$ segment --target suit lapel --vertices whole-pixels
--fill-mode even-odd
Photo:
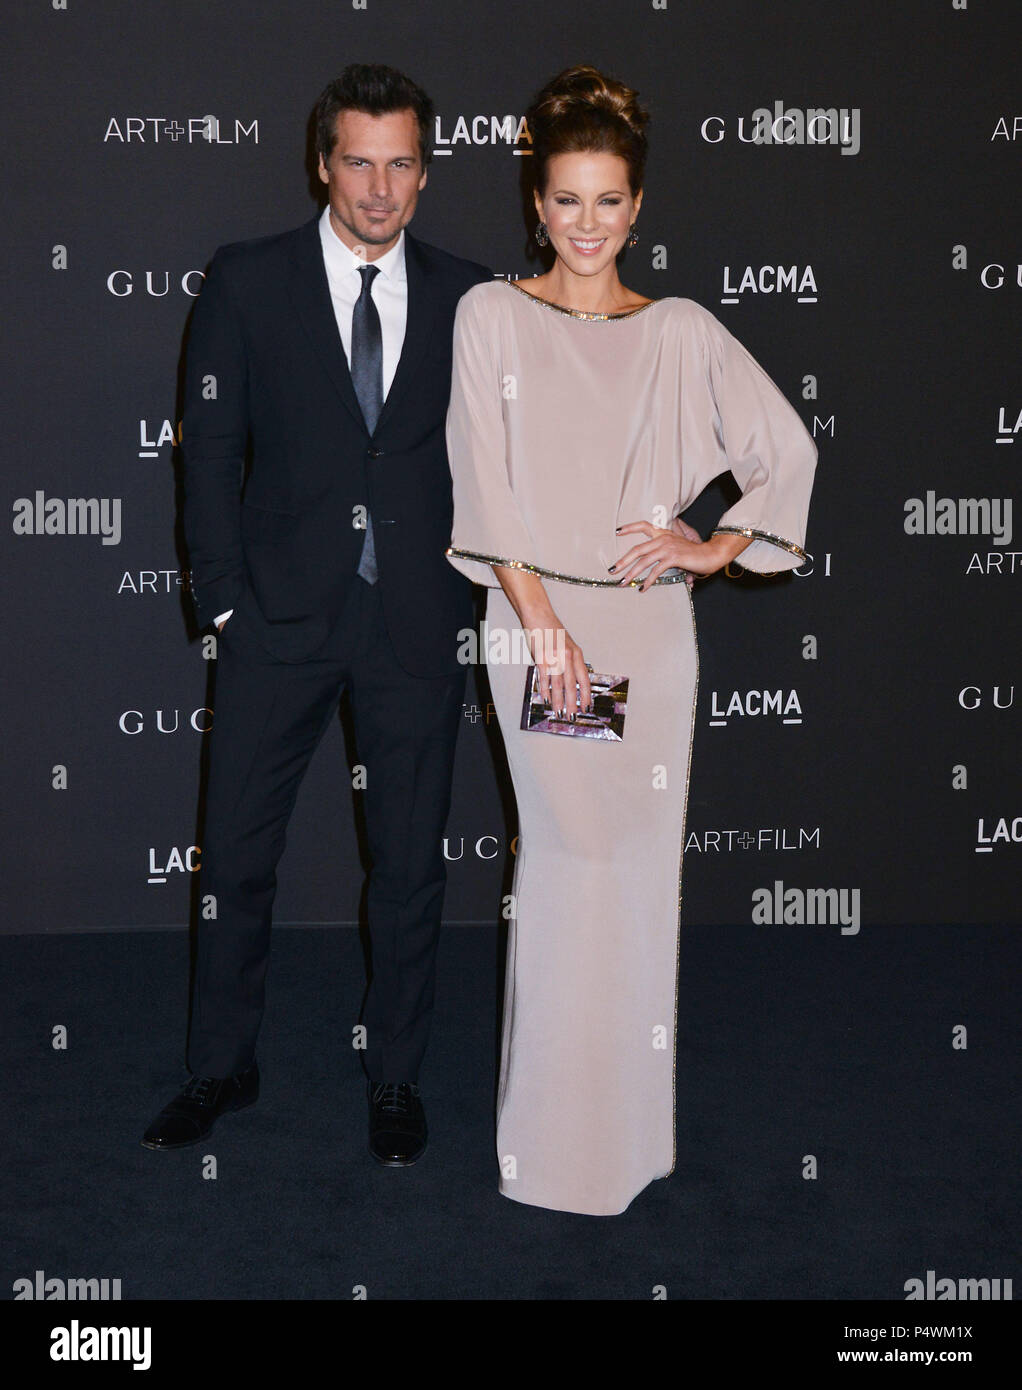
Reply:
[[[297,311],[317,356],[323,364],[345,406],[364,429],[365,423],[351,379],[350,370],[338,330],[323,258],[318,215],[299,229],[290,290]],[[415,381],[418,367],[432,332],[436,311],[435,298],[430,292],[428,271],[418,243],[405,229],[404,243],[407,286],[407,318],[401,356],[377,423],[377,433],[399,407]]]
[[[377,432],[386,425],[393,414],[401,409],[416,379],[418,368],[432,332],[436,311],[435,295],[431,291],[428,270],[418,242],[405,229],[404,246],[407,287],[407,318],[402,349],[397,368],[377,423]]]
[[[290,287],[292,299],[317,357],[322,363],[344,404],[364,430],[365,423],[351,379],[349,367],[338,329],[328,283],[319,232],[319,215],[299,229]]]

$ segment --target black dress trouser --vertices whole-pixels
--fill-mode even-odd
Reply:
[[[339,621],[324,647],[302,663],[281,662],[260,645],[248,628],[229,618],[219,639],[200,881],[200,903],[215,902],[215,918],[200,906],[188,1057],[191,1072],[216,1077],[235,1075],[252,1063],[263,1012],[277,866],[284,848],[286,829],[303,776],[346,687],[350,694],[359,762],[366,767],[364,801],[371,864],[368,895],[371,979],[361,1022],[366,1026],[365,1070],[372,1081],[417,1081],[433,1009],[436,955],[446,874],[442,842],[449,807],[455,742],[461,713],[465,673],[426,679],[410,675],[399,665],[386,631],[378,587],[356,577]],[[344,794],[352,781],[346,768],[339,779]]]

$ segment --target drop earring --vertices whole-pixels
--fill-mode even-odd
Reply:
[[[547,227],[544,221],[540,221],[537,226],[535,232],[535,240],[540,247],[544,247],[548,245],[549,241],[549,236]]]

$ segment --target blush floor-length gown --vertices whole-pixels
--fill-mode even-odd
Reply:
[[[524,1204],[593,1215],[619,1215],[650,1181],[673,1173],[675,1161],[675,1060],[682,859],[698,672],[694,603],[683,575],[671,572],[645,593],[617,585],[607,569],[641,537],[615,535],[615,527],[642,519],[667,527],[717,475],[730,469],[743,492],[716,529],[752,537],[739,562],[756,573],[795,568],[805,560],[804,537],[818,451],[800,418],[759,364],[712,314],[687,298],[664,298],[619,315],[595,316],[550,304],[503,280],[472,287],[460,301],[455,321],[453,382],[446,432],[455,498],[450,562],[487,590],[488,650],[518,659],[489,660],[488,674],[518,803],[519,843],[512,888],[496,1132],[500,1192]],[[520,729],[527,666],[518,620],[493,571],[502,564],[540,575],[555,611],[594,671],[629,677],[624,736],[618,743]]]

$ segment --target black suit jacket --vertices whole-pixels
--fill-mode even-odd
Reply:
[[[448,254],[405,233],[408,319],[399,363],[372,437],[360,412],[330,297],[316,216],[297,230],[218,248],[192,315],[186,359],[183,423],[184,525],[196,614],[202,627],[228,608],[265,648],[285,661],[299,661],[315,653],[336,621],[358,567],[365,531],[353,524],[366,506],[372,516],[381,596],[387,628],[399,660],[412,675],[429,676],[456,671],[457,631],[472,622],[470,586],[443,554],[451,536],[452,492],[444,432],[451,380],[453,320],[458,299],[472,285],[493,277],[486,267]]]

